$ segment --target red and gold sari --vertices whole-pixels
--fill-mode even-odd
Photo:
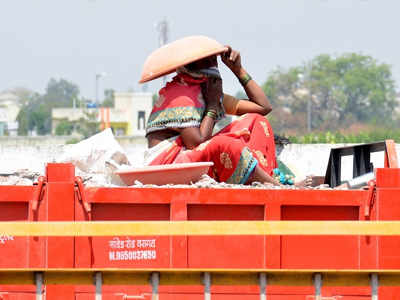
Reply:
[[[215,164],[210,168],[209,175],[219,182],[245,184],[258,164],[267,174],[272,175],[273,169],[277,167],[273,130],[265,117],[258,114],[251,113],[242,116],[224,128],[207,141],[190,150],[185,148],[181,137],[169,139],[150,149],[157,148],[157,151],[153,151],[153,155],[147,163],[153,165],[194,162],[203,162],[210,161]],[[199,127],[205,111],[205,103],[202,96],[199,80],[191,78],[184,74],[179,74],[160,91],[160,96],[150,116],[147,128],[147,133],[168,128],[176,128]],[[224,96],[223,104],[229,114],[234,114],[234,99],[229,96]],[[224,111],[220,111],[218,116],[223,117]]]

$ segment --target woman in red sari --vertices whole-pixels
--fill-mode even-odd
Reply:
[[[193,62],[178,69],[177,74],[159,93],[159,99],[155,104],[147,124],[146,133],[149,149],[144,158],[148,165],[155,165],[176,163],[212,161],[214,165],[210,168],[209,175],[219,182],[223,182],[239,184],[248,184],[256,181],[281,185],[272,176],[273,171],[277,166],[275,153],[274,134],[268,121],[265,117],[272,109],[270,103],[261,88],[248,74],[242,66],[240,53],[228,47],[228,51],[221,54],[222,61],[236,76],[243,87],[249,99],[243,101],[222,93],[222,80],[219,75],[216,55]],[[215,123],[226,114],[242,116],[216,134],[212,135]]]

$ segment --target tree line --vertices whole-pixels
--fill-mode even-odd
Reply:
[[[51,109],[57,108],[87,107],[90,100],[80,96],[80,89],[76,84],[65,79],[56,79],[52,78],[49,81],[43,94],[24,89],[18,88],[12,91],[20,98],[21,108],[17,118],[19,124],[18,135],[28,135],[29,132],[34,131],[39,135],[43,135],[50,134],[52,129],[52,124]],[[66,120],[61,122],[56,130],[56,134],[61,135],[69,135],[74,129],[74,124]],[[103,107],[112,107],[114,104],[114,90],[107,88],[104,92],[105,97],[101,105]],[[84,136],[88,136],[87,128],[91,124],[86,124],[88,120],[80,120],[76,130]],[[96,116],[87,115],[88,119],[96,119]]]
[[[400,127],[399,106],[393,77],[390,65],[379,62],[370,56],[354,53],[335,55],[322,54],[300,65],[285,69],[279,67],[271,72],[262,86],[264,91],[270,100],[274,108],[269,117],[275,132],[281,135],[293,136],[307,133],[307,109],[309,104],[311,109],[311,128],[313,132],[337,132],[341,134],[385,128]],[[21,100],[22,106],[18,118],[20,135],[26,135],[34,129],[39,135],[51,134],[51,109],[61,107],[86,107],[89,100],[81,96],[79,86],[67,80],[53,78],[48,82],[45,92],[41,94],[24,89],[15,90]],[[61,123],[55,134],[70,134],[75,125],[66,121]],[[114,103],[113,90],[109,89],[105,91],[105,99],[101,106],[112,107]],[[238,96],[243,96],[243,92],[238,92]],[[84,124],[79,127],[85,128]]]
[[[383,127],[388,128],[399,125],[399,116],[396,110],[399,104],[396,95],[395,85],[390,66],[386,64],[378,62],[370,56],[353,53],[338,56],[320,55],[302,65],[293,67],[286,70],[279,68],[273,71],[263,85],[263,89],[274,106],[274,110],[271,115],[271,122],[276,132],[291,134],[306,133],[307,111],[307,105],[311,106],[311,130],[316,131],[345,131],[352,127],[356,129]]]

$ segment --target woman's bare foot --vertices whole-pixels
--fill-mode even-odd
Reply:
[[[250,176],[247,182],[247,184],[251,184],[253,182],[269,183],[278,186],[282,186],[282,184],[281,184],[271,176],[269,175],[257,164],[253,172]]]

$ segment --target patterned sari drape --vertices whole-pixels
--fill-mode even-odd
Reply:
[[[180,137],[173,141],[170,146],[157,156],[149,165],[194,162],[212,161],[215,165],[210,168],[209,175],[219,182],[223,182],[239,184],[245,184],[255,168],[258,164],[267,174],[272,175],[272,170],[277,167],[274,138],[272,129],[267,119],[259,114],[247,114],[242,116],[224,128],[210,139],[191,150],[186,150]]]

